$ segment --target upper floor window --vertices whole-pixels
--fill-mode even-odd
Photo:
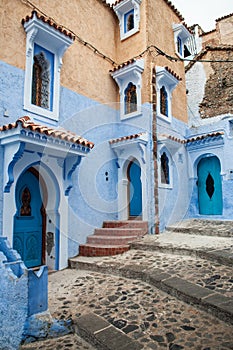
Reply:
[[[164,86],[162,86],[162,88],[160,90],[160,110],[161,114],[162,114],[168,117],[168,95],[166,90]]]
[[[142,73],[144,69],[144,60],[143,59],[139,60],[135,60],[131,63],[120,66],[121,68],[110,71],[112,76],[118,84],[120,92],[120,111],[121,119],[124,119],[137,116],[141,114],[141,89]]]
[[[74,38],[69,34],[60,28],[58,31],[57,27],[52,25],[51,21],[47,20],[42,16],[38,15],[37,12],[33,11],[31,17],[28,17],[22,21],[27,35],[26,52],[26,66],[25,75],[24,98],[24,109],[37,115],[35,118],[40,119],[54,121],[58,121],[59,111],[60,79],[60,72],[62,64],[62,58],[66,50],[71,44]]]
[[[133,29],[134,27],[134,10],[133,10],[129,11],[129,12],[125,14],[124,23],[125,21],[125,33]]]
[[[167,122],[171,122],[172,114],[172,93],[181,78],[180,78],[173,72],[168,68],[166,67],[158,67],[157,65],[156,70],[156,80],[157,102],[157,115],[162,118]]]
[[[137,97],[136,86],[130,82],[125,90],[125,114],[133,113],[133,112],[137,111]]]
[[[192,35],[188,30],[183,24],[173,24],[174,37],[175,43],[175,50],[178,56],[180,56],[182,59],[191,55],[189,48],[189,40],[191,39]]]
[[[134,34],[139,31],[140,15],[140,8],[141,0],[122,0],[112,7],[117,15],[119,20],[120,30],[120,34],[121,40],[123,40]]]

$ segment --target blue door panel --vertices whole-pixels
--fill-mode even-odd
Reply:
[[[129,166],[129,176],[130,186],[129,190],[130,194],[129,213],[130,216],[141,216],[142,214],[142,195],[141,174],[141,169],[138,163],[134,162]]]
[[[39,181],[31,172],[28,171],[22,175],[18,181],[16,188],[16,198],[17,212],[14,218],[14,225],[13,246],[20,254],[25,264],[28,268],[38,266],[42,264],[42,217],[41,212],[42,202]],[[23,199],[23,193],[26,193],[26,205]]]
[[[208,157],[204,158],[199,162],[197,170],[198,172],[198,187],[199,209],[199,213],[203,215],[222,215],[223,206],[222,199],[222,185],[220,172],[221,170],[219,161],[217,157],[211,156],[213,157]]]

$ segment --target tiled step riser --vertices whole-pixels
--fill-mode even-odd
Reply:
[[[206,228],[204,227],[199,229],[183,227],[176,227],[168,226],[166,229],[167,231],[177,233],[175,232],[180,233],[190,234],[201,235],[211,236],[226,237],[233,237],[233,232],[229,231],[221,231],[217,226],[214,228]]]
[[[148,230],[148,226],[147,222],[141,221],[135,221],[131,220],[133,221],[105,221],[103,224],[103,228],[122,228],[126,229],[133,228],[141,228],[147,230]]]
[[[100,229],[95,229],[94,234],[94,235],[99,236],[97,235],[104,236],[114,236],[112,237],[121,236],[132,236],[141,237],[147,233],[148,232],[144,229],[133,229],[135,228],[129,229],[110,228],[102,228]]]
[[[96,236],[94,235],[92,236],[88,236],[87,239],[87,244],[100,244],[104,246],[105,245],[118,245],[127,244],[137,239],[138,238],[137,236],[119,237],[100,236]]]
[[[100,247],[90,246],[92,247],[85,245],[80,245],[79,250],[79,256],[92,257],[110,256],[115,255],[122,254],[127,251],[129,250],[129,246],[121,247]]]

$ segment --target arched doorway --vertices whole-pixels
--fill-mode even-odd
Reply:
[[[16,213],[14,219],[13,248],[19,252],[27,268],[39,266],[45,263],[45,243],[46,215],[43,202],[45,195],[43,187],[39,181],[39,173],[34,168],[30,168],[19,177],[16,187],[15,197],[16,201]]]
[[[141,168],[139,164],[136,160],[132,161],[131,161],[128,167],[127,171],[129,183],[128,191],[129,193],[128,199],[129,197],[129,218],[137,217],[141,217],[142,215],[142,193],[141,172]]]
[[[206,157],[201,159],[198,164],[197,168],[198,182],[198,190],[199,210],[200,215],[222,215],[223,206],[222,197],[222,185],[220,171],[221,173],[221,167],[219,159],[215,156]]]

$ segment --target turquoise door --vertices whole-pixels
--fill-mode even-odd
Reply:
[[[38,266],[42,264],[42,213],[41,215],[42,202],[39,182],[36,176],[31,171],[27,171],[18,180],[16,188],[16,199],[17,211],[14,220],[13,248],[20,254],[25,264],[28,268]]]
[[[203,215],[221,215],[223,210],[222,195],[222,187],[220,171],[221,171],[219,159],[214,156],[201,159],[198,165],[197,171],[198,175],[198,187],[199,209],[199,213]]]
[[[141,174],[141,170],[140,165],[136,162],[131,162],[128,169],[129,185],[129,215],[130,217],[141,216],[142,214],[142,195]]]

